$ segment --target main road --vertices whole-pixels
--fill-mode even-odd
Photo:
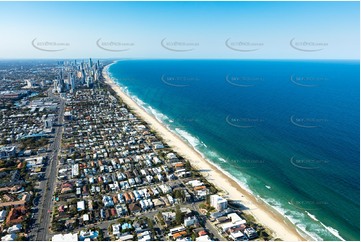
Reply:
[[[58,157],[59,152],[61,148],[61,141],[63,129],[64,114],[65,102],[62,98],[54,95],[49,88],[48,96],[59,99],[60,103],[59,104],[58,117],[57,124],[55,127],[55,133],[54,140],[51,146],[51,150],[53,151],[49,160],[49,164],[46,171],[45,179],[46,183],[45,187],[42,192],[43,192],[42,201],[40,205],[39,217],[38,222],[39,220],[38,226],[36,223],[37,231],[36,240],[44,241],[49,240],[49,232],[51,217],[52,205],[53,201],[52,200],[55,187],[57,171]]]

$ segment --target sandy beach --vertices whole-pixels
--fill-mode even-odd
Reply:
[[[171,148],[186,159],[190,161],[191,165],[196,169],[203,170],[202,175],[219,189],[224,190],[224,197],[230,200],[238,201],[248,208],[245,212],[252,214],[259,223],[268,228],[273,232],[273,236],[286,241],[296,241],[305,240],[296,230],[293,225],[285,221],[283,217],[275,212],[266,205],[262,201],[258,201],[255,197],[244,189],[236,182],[221,171],[205,159],[192,147],[167,128],[154,117],[148,113],[122,91],[120,87],[108,76],[109,65],[103,69],[103,75],[106,82],[132,110],[132,112],[149,124],[150,128],[156,131]]]

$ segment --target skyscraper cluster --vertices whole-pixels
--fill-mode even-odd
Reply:
[[[76,89],[77,86],[84,86],[91,89],[94,85],[94,83],[98,81],[101,74],[101,68],[99,60],[94,63],[91,57],[88,62],[83,61],[79,63],[76,60],[72,62],[61,62],[62,67],[61,68],[58,75],[54,81],[53,93],[60,93],[69,92],[73,93]]]

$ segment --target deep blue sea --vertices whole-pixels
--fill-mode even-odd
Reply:
[[[298,230],[316,240],[360,240],[360,234],[360,161],[359,98],[360,94],[359,61],[349,61],[238,60],[125,60],[113,64],[109,69],[109,73],[128,94],[147,110],[216,165],[230,175],[261,200],[267,203],[294,223]]]

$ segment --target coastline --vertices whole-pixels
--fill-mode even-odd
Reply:
[[[195,169],[200,169],[206,171],[201,173],[209,182],[213,184],[219,189],[224,191],[225,195],[222,195],[227,199],[239,202],[249,208],[243,211],[252,215],[256,220],[258,222],[271,230],[275,238],[279,238],[288,241],[302,241],[306,240],[298,233],[295,227],[290,223],[285,221],[281,215],[272,211],[269,206],[258,200],[251,194],[243,188],[234,180],[203,157],[192,147],[175,134],[172,132],[154,117],[148,113],[126,94],[121,90],[120,86],[111,79],[108,74],[108,69],[111,64],[104,67],[102,74],[105,80],[105,83],[109,85],[132,111],[135,114],[147,123],[151,129],[155,130],[172,149],[190,162]],[[229,184],[225,188],[224,184]]]

